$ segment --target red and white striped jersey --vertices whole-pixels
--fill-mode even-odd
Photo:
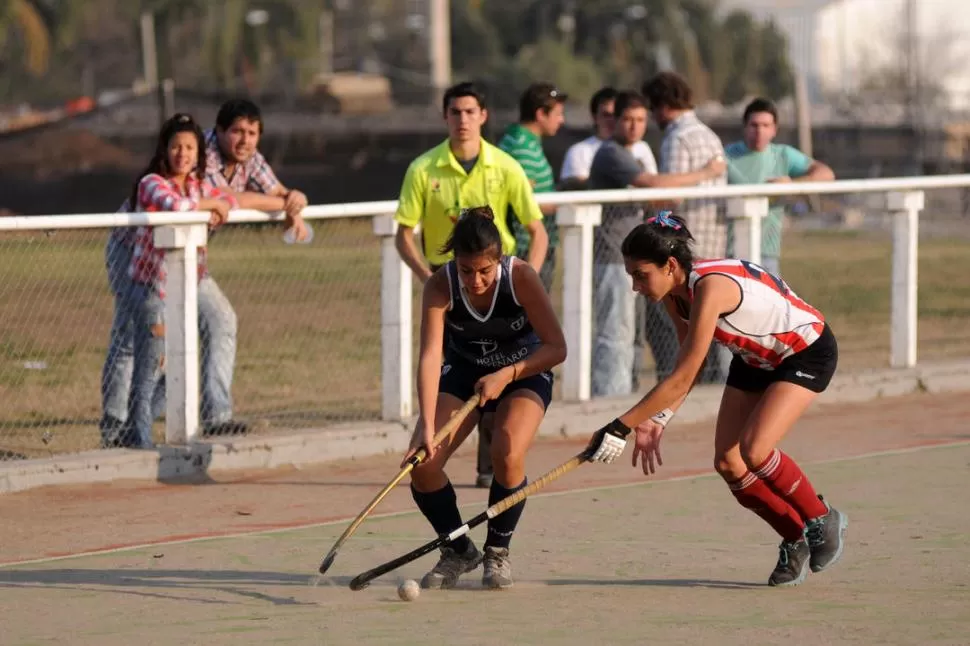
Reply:
[[[731,259],[702,260],[694,265],[688,280],[688,291],[692,302],[697,281],[708,275],[719,274],[732,278],[741,288],[741,303],[734,311],[719,318],[715,331],[715,340],[721,343],[748,364],[761,369],[772,370],[788,357],[806,348],[819,338],[824,328],[824,318],[820,312],[798,297],[782,279],[771,274],[758,265],[745,260]]]

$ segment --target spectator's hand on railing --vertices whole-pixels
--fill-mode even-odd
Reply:
[[[218,199],[213,201],[209,206],[210,214],[209,229],[214,230],[226,222],[229,216],[229,212],[232,206],[228,200]]]
[[[289,217],[297,217],[302,211],[308,205],[308,201],[306,195],[300,191],[291,188],[284,196],[284,209]]]
[[[705,169],[708,173],[711,179],[721,176],[727,171],[727,163],[723,155],[717,154],[709,161],[705,167]]]
[[[309,233],[307,226],[301,214],[298,212],[294,215],[287,213],[284,228],[288,231],[292,231],[293,240],[297,242],[303,242],[307,240]]]

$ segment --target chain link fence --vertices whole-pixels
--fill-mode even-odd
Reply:
[[[381,402],[380,345],[380,256],[369,218],[314,221],[315,239],[311,245],[284,245],[279,225],[230,225],[212,237],[209,248],[210,273],[225,295],[237,322],[235,365],[232,378],[233,418],[244,421],[255,434],[379,418]],[[102,372],[111,330],[114,299],[108,283],[104,253],[107,230],[67,230],[50,233],[0,233],[0,297],[5,319],[1,336],[0,395],[5,404],[0,415],[0,460],[40,457],[99,448],[103,444],[99,427],[102,416]],[[157,420],[153,433],[156,443],[164,439],[164,423]],[[164,413],[164,406],[156,403],[155,412]]]
[[[230,225],[214,234],[209,243],[209,270],[227,299],[237,323],[235,363],[232,374],[233,418],[245,422],[253,435],[322,428],[338,423],[378,419],[381,410],[380,253],[370,218],[313,221],[316,236],[310,245],[284,245],[280,225]],[[63,230],[55,232],[0,233],[0,302],[5,320],[0,337],[0,460],[46,457],[101,448],[103,368],[109,341],[114,303],[104,262],[108,230]],[[840,371],[855,372],[888,366],[890,330],[891,224],[882,196],[830,196],[815,201],[787,200],[779,272],[798,294],[823,311],[840,340]],[[663,309],[632,293],[630,279],[609,243],[610,223],[651,214],[650,206],[610,205],[603,208],[604,226],[596,229],[593,307],[593,396],[641,392],[671,371],[679,347],[672,326]],[[921,361],[970,356],[968,293],[964,278],[970,270],[970,236],[959,208],[962,192],[929,191],[921,223],[919,295],[919,352]],[[722,234],[713,221],[690,223],[699,243]],[[562,314],[562,254],[551,291],[557,313]],[[421,291],[415,282],[413,351],[416,365]],[[725,376],[713,354],[704,381],[721,384]],[[164,440],[164,423],[160,416],[154,427],[154,441]]]
[[[669,376],[675,365],[679,347],[676,331],[664,307],[632,292],[632,280],[624,268],[621,246],[626,234],[637,224],[657,213],[657,207],[650,204],[606,204],[602,210],[602,225],[596,228],[594,236],[592,395],[597,396],[618,396],[641,390],[646,385]],[[676,209],[676,213],[684,217],[694,239],[693,250],[697,258],[724,257],[726,249],[728,227],[724,216],[724,200],[694,200],[685,202]],[[718,347],[711,351],[699,383],[724,383],[729,355]]]
[[[840,345],[840,371],[855,371],[889,367],[892,255],[892,217],[887,213],[883,194],[833,196],[810,200],[785,200],[788,205],[780,261],[782,275],[802,297],[819,307],[831,323]],[[918,259],[918,362],[970,357],[970,337],[965,333],[970,320],[965,277],[970,269],[970,236],[965,207],[966,191],[958,188],[925,191],[925,209],[920,213]]]

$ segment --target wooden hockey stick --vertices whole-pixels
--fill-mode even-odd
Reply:
[[[496,503],[449,534],[440,536],[432,541],[404,555],[358,575],[348,584],[351,590],[358,591],[367,587],[372,580],[419,558],[467,533],[473,528],[502,513],[567,473],[589,460],[590,454],[588,448],[513,494]]]
[[[401,470],[373,499],[360,513],[341,535],[323,560],[319,568],[321,574],[325,573],[332,565],[340,548],[358,528],[365,519],[397,484],[427,457],[426,449],[422,448],[410,458]],[[434,437],[433,441],[435,448],[447,437],[453,434],[460,426],[468,415],[479,405],[480,396],[476,393],[458,410],[438,432]]]

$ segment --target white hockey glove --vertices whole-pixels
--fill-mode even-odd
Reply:
[[[587,448],[587,452],[590,456],[589,461],[594,462],[611,463],[622,454],[626,445],[626,438],[632,430],[617,419],[615,419],[600,429],[593,435]]]

